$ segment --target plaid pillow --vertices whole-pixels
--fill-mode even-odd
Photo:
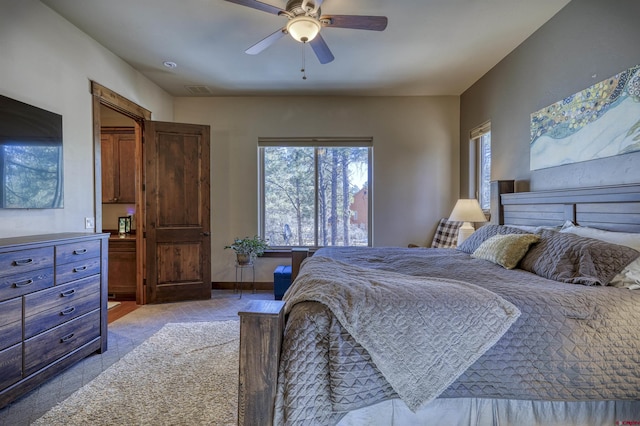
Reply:
[[[442,218],[439,222],[431,246],[433,248],[455,248],[457,244],[458,232],[459,228],[462,226],[463,222],[459,221],[450,221],[446,218]]]

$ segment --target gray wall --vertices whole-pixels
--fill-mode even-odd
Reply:
[[[234,238],[258,233],[258,138],[263,137],[299,137],[368,136],[373,138],[372,216],[373,226],[373,246],[406,246],[410,243],[424,245],[430,242],[439,219],[449,214],[457,199],[458,180],[459,98],[455,96],[404,97],[233,97],[175,98],[175,121],[211,125],[211,201],[212,281],[232,281],[235,270],[233,252],[224,249]],[[286,263],[285,259],[262,258],[257,261],[256,281],[270,281],[275,265]]]
[[[64,209],[0,209],[0,238],[17,236],[63,232],[91,232],[84,227],[84,217],[96,217],[95,207],[94,158],[92,108],[92,96],[90,92],[90,80],[95,81],[153,112],[154,120],[173,121],[173,98],[125,62],[43,4],[38,1],[0,1],[0,94],[63,115]]]
[[[640,152],[535,171],[529,171],[530,114],[538,110],[635,65],[640,64],[640,0],[572,0],[568,5],[465,92],[461,95],[461,169],[461,195],[469,192],[469,130],[487,120],[492,120],[492,179],[517,179],[516,190],[537,190],[640,182]]]

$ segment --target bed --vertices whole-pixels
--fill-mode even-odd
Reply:
[[[617,424],[640,421],[640,291],[597,284],[611,281],[639,256],[633,248],[640,232],[640,184],[611,187],[501,194],[493,224],[482,227],[457,250],[408,248],[324,248],[298,266],[305,254],[294,254],[293,269],[299,275],[282,302],[257,305],[241,313],[239,424],[438,424]],[[514,247],[524,253],[513,266]],[[510,244],[505,256],[504,243]]]

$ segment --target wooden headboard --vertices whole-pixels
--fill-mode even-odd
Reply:
[[[640,184],[621,185],[572,189],[514,193],[504,193],[500,195],[501,205],[499,223],[517,225],[544,225],[555,226],[562,225],[566,220],[570,220],[579,225],[614,231],[635,232],[640,232]]]

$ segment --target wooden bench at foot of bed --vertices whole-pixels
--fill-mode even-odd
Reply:
[[[238,425],[271,425],[273,420],[279,358],[284,324],[284,302],[272,300],[255,300],[250,302],[246,310],[238,313],[240,317],[239,374],[238,399]]]
[[[284,310],[285,302],[273,300],[253,300],[244,311],[238,312],[240,319],[239,375],[238,396],[238,425],[254,426],[259,425],[271,426],[273,421],[279,359],[284,327]],[[292,253],[292,282],[298,274],[302,261],[313,253],[307,248],[293,248]]]

